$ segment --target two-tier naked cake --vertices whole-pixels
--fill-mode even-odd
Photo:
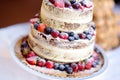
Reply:
[[[49,74],[54,76],[65,77],[81,77],[90,75],[97,71],[101,68],[103,64],[103,60],[101,56],[97,53],[100,51],[94,48],[95,43],[96,31],[94,23],[92,22],[93,16],[93,9],[94,5],[92,0],[43,0],[41,8],[40,13],[30,20],[31,24],[31,29],[29,35],[25,38],[20,41],[19,41],[21,49],[21,51],[17,50],[15,51],[18,53],[22,53],[22,56],[19,56],[19,57],[23,63],[24,62],[28,66],[33,69],[45,74]]]

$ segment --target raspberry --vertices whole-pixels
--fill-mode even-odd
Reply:
[[[59,31],[55,30],[53,30],[52,29],[51,34],[54,38],[57,38],[59,35]]]
[[[40,59],[37,61],[37,65],[41,67],[45,66],[46,62],[44,59]]]
[[[47,61],[46,63],[46,67],[49,68],[53,68],[54,67],[54,63],[51,61]]]

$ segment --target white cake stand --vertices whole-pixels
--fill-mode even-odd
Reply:
[[[107,67],[108,63],[108,60],[104,51],[97,45],[95,47],[99,49],[101,53],[102,57],[103,55],[104,63],[101,69],[97,72],[96,72],[93,74],[92,75],[80,78],[64,78],[53,76],[47,74],[41,73],[30,68],[20,61],[18,57],[17,57],[15,52],[14,47],[19,39],[22,37],[24,37],[26,34],[24,36],[20,36],[22,35],[18,36],[15,40],[14,39],[10,45],[10,51],[13,58],[16,63],[25,70],[33,74],[34,75],[36,75],[42,78],[49,80],[85,80],[83,79],[87,80],[85,79],[90,79],[99,75],[105,71]]]

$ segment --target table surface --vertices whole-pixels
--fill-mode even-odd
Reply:
[[[29,32],[30,28],[30,24],[28,23],[20,23],[22,24],[18,24],[10,26],[6,28],[1,28],[0,31],[0,80],[46,80],[42,78],[41,78],[30,73],[24,70],[17,64],[16,63],[12,58],[10,54],[10,50],[9,49],[11,42],[15,40],[18,36],[27,34]],[[109,61],[107,69],[103,73],[98,76],[95,77],[91,80],[114,80],[112,79],[116,80],[120,80],[120,61],[119,63],[120,55],[120,47],[117,48],[111,51],[106,53]]]

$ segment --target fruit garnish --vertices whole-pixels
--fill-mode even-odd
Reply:
[[[57,38],[59,35],[59,31],[55,30],[53,30],[52,29],[51,34],[54,38]]]
[[[64,39],[68,39],[68,34],[66,33],[60,33],[59,36],[59,38]]]
[[[74,72],[77,72],[78,70],[78,65],[76,63],[72,63],[71,66]]]
[[[83,71],[85,68],[85,63],[83,62],[79,62],[78,65],[78,70]]]
[[[34,56],[32,57],[26,58],[26,60],[29,64],[34,65],[36,65],[38,56]]]
[[[36,56],[35,52],[31,51],[27,54],[27,58],[31,57]]]
[[[41,67],[45,66],[46,62],[44,59],[38,59],[37,61],[37,65]]]
[[[53,68],[54,67],[54,63],[51,61],[47,61],[45,65],[46,65],[47,68]]]
[[[55,7],[64,8],[65,5],[63,0],[55,0],[54,5]]]
[[[40,23],[37,28],[38,31],[43,32],[44,32],[44,30],[46,26],[44,23]]]

